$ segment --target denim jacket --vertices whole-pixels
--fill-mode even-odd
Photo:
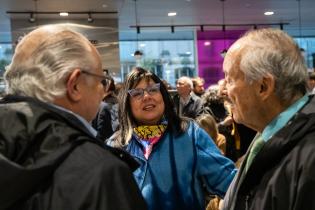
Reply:
[[[204,189],[206,188],[211,194],[215,194],[223,197],[236,172],[233,162],[223,156],[207,133],[193,122],[190,122],[188,129],[182,134],[176,136],[167,129],[160,140],[154,147],[147,161],[144,156],[141,145],[134,136],[132,138],[126,149],[140,164],[140,167],[134,172],[134,176],[150,210],[175,210],[179,209],[204,210]]]

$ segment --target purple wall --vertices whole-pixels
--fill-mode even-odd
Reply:
[[[227,49],[246,31],[240,30],[232,30],[234,31],[229,30],[225,31],[225,35],[222,30],[218,31],[206,31],[202,32],[197,30],[197,42],[198,64],[199,67],[198,71],[198,75],[205,79],[205,88],[212,84],[216,84],[218,80],[224,78],[224,74],[222,70],[223,57],[219,54],[223,49]],[[210,43],[210,45],[205,45],[206,42]]]

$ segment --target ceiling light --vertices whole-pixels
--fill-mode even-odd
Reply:
[[[205,42],[204,43],[205,46],[210,46],[211,44],[211,42],[207,41]]]
[[[143,47],[147,46],[145,45],[147,44],[142,43],[138,46]]]
[[[107,8],[109,6],[105,4],[102,5],[103,8]]]
[[[169,12],[168,15],[169,17],[174,16],[178,15],[177,14],[176,12]]]
[[[88,13],[88,17],[87,21],[90,23],[92,23],[94,20],[92,17],[91,13]]]
[[[30,18],[27,20],[31,23],[34,23],[36,20],[33,13],[30,13]]]
[[[272,11],[266,11],[264,14],[264,15],[269,16],[274,14],[274,12]]]
[[[67,12],[60,12],[59,15],[65,17],[69,15],[69,13]]]

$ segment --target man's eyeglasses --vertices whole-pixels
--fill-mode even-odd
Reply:
[[[155,95],[155,94],[160,92],[160,83],[156,83],[156,84],[151,85],[143,89],[141,88],[132,89],[128,90],[128,92],[132,98],[134,98],[138,100],[142,99],[144,95],[144,91],[146,91],[150,96]]]
[[[82,73],[92,76],[97,77],[101,79],[102,79],[101,82],[104,87],[106,87],[108,83],[107,84],[108,77],[104,76],[105,75],[100,75],[96,74],[83,70],[81,70]]]

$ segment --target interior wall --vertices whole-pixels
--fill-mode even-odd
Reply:
[[[88,23],[86,19],[77,19],[64,21],[60,20],[48,19],[42,19],[38,20],[34,23],[30,23],[27,19],[11,19],[11,28],[12,42],[17,43],[19,39],[29,32],[40,26],[48,24],[67,24],[71,29],[81,33],[89,39],[97,48],[101,55],[103,67],[104,69],[108,69],[110,73],[116,72],[114,74],[118,76],[120,75],[119,45],[118,26],[118,19],[116,18],[114,19],[95,19],[93,23]]]
[[[246,30],[229,30],[224,32],[220,30],[221,31],[197,31],[197,41],[198,67],[198,75],[205,79],[205,86],[207,87],[212,84],[216,84],[220,79],[224,78],[224,73],[222,69],[223,57],[221,53],[224,49],[228,49]]]

